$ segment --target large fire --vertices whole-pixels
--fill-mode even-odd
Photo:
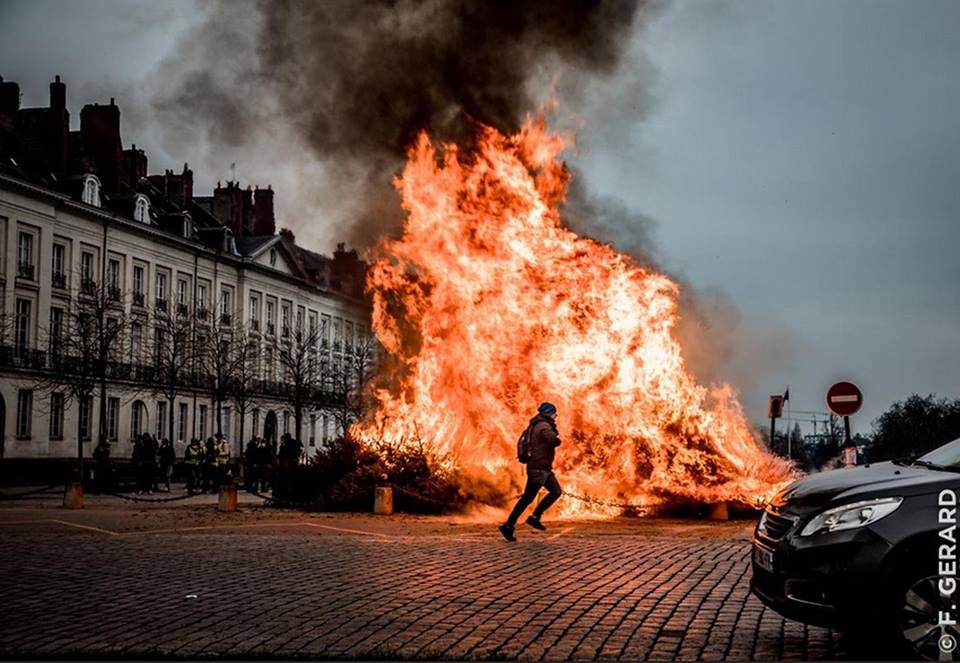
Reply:
[[[381,243],[367,283],[373,297],[373,325],[378,338],[398,367],[395,385],[376,391],[376,412],[353,430],[362,440],[397,445],[422,444],[436,462],[456,471],[466,491],[481,500],[504,501],[522,486],[522,466],[515,460],[515,441],[542,399],[558,404],[561,439],[556,470],[566,492],[637,505],[650,505],[677,498],[708,502],[735,500],[759,503],[791,478],[790,466],[766,452],[752,432],[730,386],[700,387],[685,367],[681,349],[673,333],[678,315],[678,286],[671,279],[635,263],[611,247],[576,235],[561,224],[559,209],[565,199],[570,174],[558,156],[572,138],[549,131],[542,116],[527,122],[518,135],[506,136],[489,127],[479,127],[476,144],[467,151],[448,143],[439,151],[421,134],[397,183],[407,217],[402,239]],[[605,509],[568,499],[560,502],[566,515]]]

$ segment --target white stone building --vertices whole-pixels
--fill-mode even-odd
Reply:
[[[99,284],[114,292],[124,320],[123,349],[107,386],[104,429],[113,443],[113,457],[129,457],[132,436],[145,431],[174,440],[179,455],[192,437],[204,439],[216,432],[215,405],[210,391],[195,381],[184,386],[174,402],[174,430],[169,430],[167,399],[151,384],[149,366],[158,317],[173,310],[189,315],[199,333],[208,333],[212,326],[242,326],[262,342],[263,354],[255,369],[261,389],[243,422],[244,436],[276,437],[295,430],[291,408],[277,392],[285,379],[270,355],[296,327],[318,328],[321,336],[316,351],[326,365],[335,365],[369,337],[369,307],[362,294],[364,267],[355,252],[339,248],[331,259],[296,246],[291,233],[275,234],[272,189],[246,190],[231,181],[208,197],[193,197],[192,171],[148,176],[146,155],[134,146],[125,150],[120,141],[119,110],[115,104],[84,106],[78,131],[70,131],[65,88],[58,78],[51,86],[50,108],[20,109],[17,84],[0,80],[0,306],[3,313],[0,346],[0,458],[75,458],[78,436],[83,440],[85,457],[89,458],[101,426],[99,396],[83,406],[50,387],[37,387],[53,369],[52,330],[63,327],[78,299]],[[340,432],[325,409],[312,409],[304,415],[302,441],[307,451]],[[221,409],[221,427],[236,455],[241,450],[240,417],[228,401]]]

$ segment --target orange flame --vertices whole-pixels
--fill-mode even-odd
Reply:
[[[556,470],[567,492],[644,506],[678,498],[710,502],[731,500],[759,503],[791,479],[790,465],[766,452],[752,433],[731,387],[722,385],[709,389],[699,385],[685,368],[680,346],[672,333],[677,320],[678,285],[673,281],[640,265],[606,245],[576,235],[561,224],[558,210],[564,201],[570,174],[558,156],[573,138],[549,131],[542,116],[527,122],[517,135],[505,136],[490,127],[479,127],[476,147],[467,153],[448,143],[439,154],[424,133],[410,150],[407,166],[397,181],[407,218],[402,239],[382,242],[367,281],[373,297],[373,326],[380,341],[398,367],[397,386],[376,390],[377,407],[371,417],[355,426],[354,433],[364,442],[395,445],[422,444],[439,464],[458,472],[468,493],[485,500],[502,502],[522,485],[522,466],[515,460],[515,441],[542,399],[558,404],[561,439]],[[564,513],[612,513],[612,509],[564,499]]]

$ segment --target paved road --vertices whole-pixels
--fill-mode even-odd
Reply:
[[[330,527],[319,521],[280,534],[264,526],[240,536],[212,531],[118,534],[108,529],[84,529],[55,522],[19,524],[10,518],[0,533],[0,590],[4,609],[0,617],[0,656],[83,656],[386,657],[537,659],[834,659],[848,655],[841,635],[783,620],[748,594],[748,544],[742,539],[565,535],[562,528],[547,535],[529,535],[513,546],[476,530],[407,536]]]

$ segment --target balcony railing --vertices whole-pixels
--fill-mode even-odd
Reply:
[[[220,325],[230,325],[232,322],[232,314],[228,313],[221,313],[220,318]]]
[[[167,312],[167,302],[165,299],[157,298],[155,301],[155,306],[156,310],[163,312]]]
[[[53,288],[62,289],[66,289],[66,275],[62,272],[53,272],[51,278],[51,283]]]
[[[259,331],[259,320],[255,319],[251,319],[250,322],[250,326],[251,330],[255,331]]]
[[[24,262],[18,262],[17,269],[17,277],[28,280],[34,280],[34,265],[30,263]]]
[[[208,310],[203,307],[199,307],[196,312],[197,319],[201,321],[206,321],[208,317]]]
[[[177,308],[177,314],[184,317],[188,315],[189,310],[188,309],[188,305],[184,303],[178,303]]]
[[[269,335],[273,335],[275,332],[275,328],[273,323],[268,322],[266,325],[266,333]]]
[[[95,294],[97,287],[97,282],[90,278],[82,278],[81,283],[81,292],[86,295],[91,295]]]
[[[282,326],[281,334],[283,338],[289,337],[290,333],[290,329],[288,326],[284,326],[283,328]]]
[[[117,286],[112,285],[108,287],[108,298],[113,301],[119,301],[121,298],[121,289]]]
[[[134,306],[140,307],[144,307],[145,303],[145,296],[143,292],[137,292],[135,291],[132,296],[132,302]]]

